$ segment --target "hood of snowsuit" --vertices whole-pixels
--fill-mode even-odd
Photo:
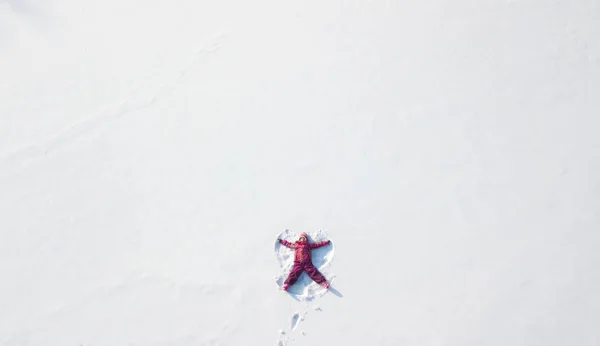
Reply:
[[[301,232],[303,233],[300,233],[298,240],[299,242],[300,240],[300,238],[305,237],[305,238],[308,243],[308,234],[305,232]]]

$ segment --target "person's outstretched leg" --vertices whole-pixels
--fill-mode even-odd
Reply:
[[[309,277],[316,282],[321,285],[327,288],[329,286],[325,278],[322,273],[320,273],[316,267],[311,263],[312,264],[309,264],[305,265],[305,269]]]
[[[304,269],[303,265],[299,263],[295,263],[288,276],[284,282],[283,289],[283,290],[287,290],[289,286],[293,285],[298,280]]]

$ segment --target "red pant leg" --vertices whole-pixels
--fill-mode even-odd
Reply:
[[[325,278],[311,262],[310,264],[306,264],[304,269],[305,269],[309,277],[313,280],[319,284],[326,282]]]
[[[294,263],[294,265],[284,283],[291,286],[292,285],[296,282],[304,270],[304,265],[300,263]]]

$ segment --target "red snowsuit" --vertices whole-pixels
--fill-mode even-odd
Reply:
[[[295,249],[295,254],[294,265],[283,285],[293,285],[305,270],[310,278],[319,284],[322,284],[326,282],[325,278],[312,263],[311,250],[320,247],[324,246],[330,243],[329,240],[313,243],[312,244],[307,241],[297,241],[293,243],[279,238],[279,242],[283,245],[289,248]],[[307,239],[307,234],[303,233],[299,237],[303,236]]]

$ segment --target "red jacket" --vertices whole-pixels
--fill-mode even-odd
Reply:
[[[328,240],[313,243],[297,241],[293,243],[283,239],[279,239],[280,243],[285,246],[289,248],[295,249],[295,256],[294,263],[312,263],[311,250],[317,248],[324,246],[331,242]]]

